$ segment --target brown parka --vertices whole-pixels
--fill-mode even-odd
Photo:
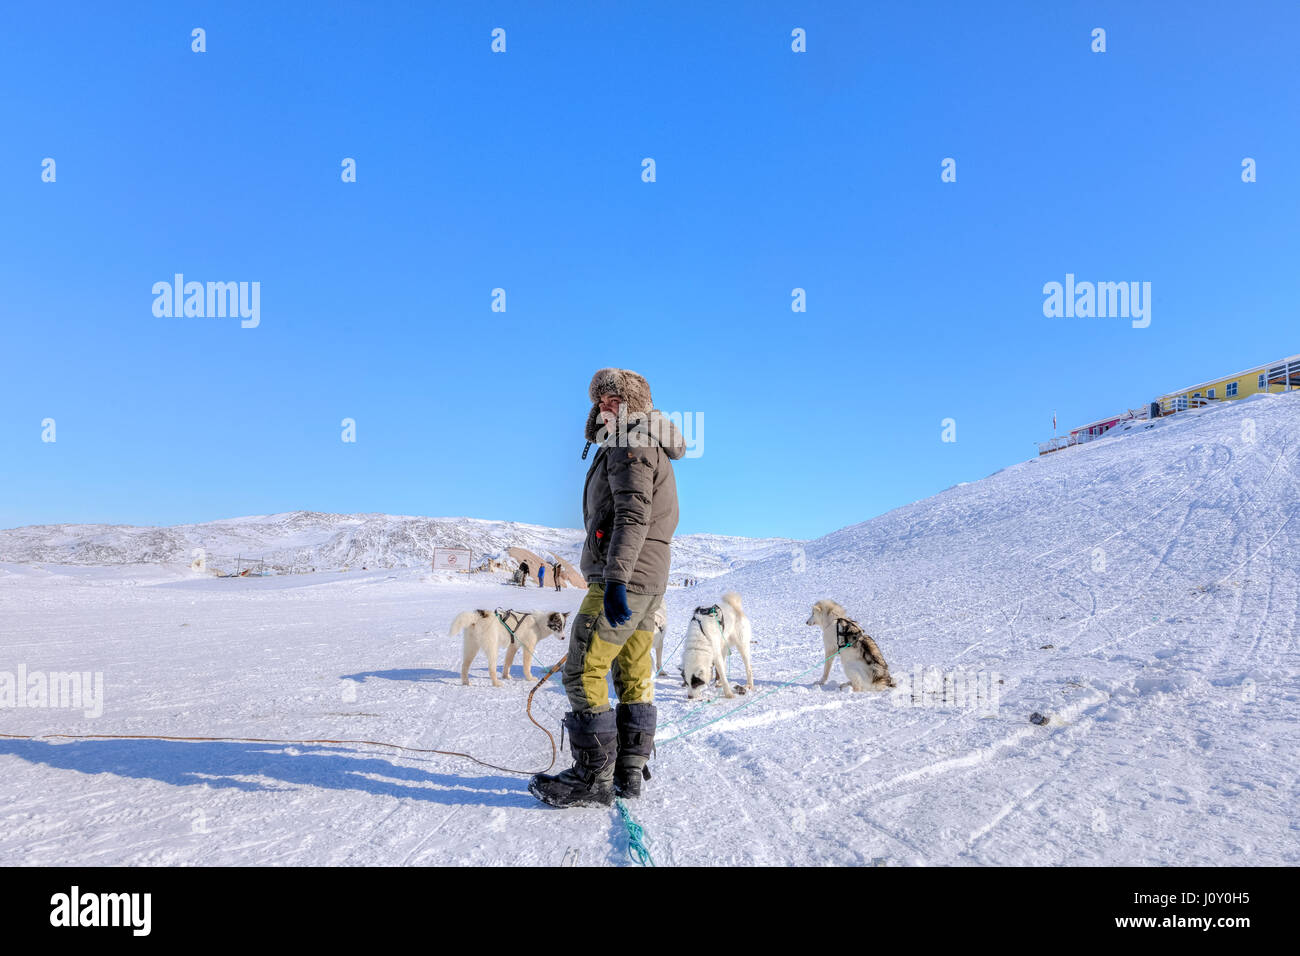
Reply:
[[[682,458],[687,448],[678,426],[652,406],[649,385],[643,377],[629,370],[606,368],[595,373],[589,390],[593,405],[585,430],[588,441],[599,445],[584,484],[583,513],[586,534],[581,559],[581,573],[589,583],[623,583],[631,593],[662,594],[666,590],[670,561],[670,544],[680,516],[672,461]],[[622,398],[618,420],[611,430],[601,418],[598,402],[609,393]]]

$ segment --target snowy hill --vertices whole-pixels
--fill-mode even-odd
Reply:
[[[1296,864],[1300,752],[1300,520],[1300,393],[1199,410],[1030,461],[802,545],[786,544],[692,590],[670,589],[666,663],[672,664],[691,609],[732,588],[742,594],[754,624],[755,694],[688,703],[672,671],[657,682],[660,728],[648,791],[632,808],[658,864]],[[171,567],[82,568],[0,565],[0,666],[103,672],[103,717],[68,708],[6,710],[6,731],[363,739],[459,751],[511,768],[543,769],[551,753],[545,737],[523,718],[528,683],[491,688],[481,656],[462,687],[448,624],[458,610],[516,602],[573,611],[578,592],[512,591],[487,581],[449,583],[417,570],[215,581]],[[0,863],[626,864],[626,840],[611,811],[551,811],[528,796],[525,778],[441,755],[404,755],[362,747],[148,741],[0,741],[0,761],[10,813],[0,838]],[[824,658],[819,631],[805,625],[813,600],[835,597],[875,636],[900,685],[895,692],[857,693],[815,683]],[[554,728],[567,706],[555,681],[537,694],[533,713]],[[537,655],[554,662],[564,643],[547,640]]]
[[[468,547],[474,555],[495,554],[515,545],[543,555],[553,552],[576,565],[581,551],[583,532],[514,522],[459,518],[427,518],[377,514],[345,515],[302,512],[248,517],[163,528],[113,525],[43,525],[0,531],[0,562],[78,565],[169,564],[190,565],[195,549],[204,549],[210,567],[223,568],[237,557],[263,559],[269,568],[280,570],[329,570],[347,567],[400,568],[429,568],[434,547]],[[673,575],[713,576],[729,571],[756,557],[794,544],[782,538],[755,539],[707,534],[678,536],[674,550]]]

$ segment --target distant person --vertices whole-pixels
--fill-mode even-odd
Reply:
[[[562,586],[561,579],[561,573],[562,565],[558,562],[553,565],[553,573],[554,585],[556,592],[561,591]]]
[[[530,574],[530,568],[527,562],[523,561],[520,565],[520,569],[521,574],[519,583],[521,587],[525,587]]]
[[[539,566],[538,572],[539,588],[544,588],[544,580],[546,569],[546,567],[544,563]]]

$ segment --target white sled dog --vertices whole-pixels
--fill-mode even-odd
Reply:
[[[732,647],[739,652],[743,660],[746,674],[746,690],[753,690],[753,681],[750,654],[752,631],[750,622],[741,605],[740,595],[727,591],[719,604],[696,608],[688,625],[681,668],[683,683],[688,689],[688,700],[700,696],[716,674],[723,690],[724,697],[731,698],[735,696],[726,674],[726,655]]]
[[[663,672],[663,642],[667,624],[667,615],[666,610],[661,604],[654,615],[653,650],[655,661],[655,676]]]
[[[563,638],[569,612],[523,611],[491,611],[479,609],[460,613],[452,622],[450,632],[452,636],[463,632],[463,647],[461,669],[461,685],[469,685],[469,667],[481,649],[487,659],[493,686],[503,686],[497,674],[497,652],[502,643],[507,646],[502,677],[509,681],[509,671],[517,648],[523,648],[523,669],[525,680],[534,680],[531,669],[533,655],[538,642],[548,636]]]
[[[883,656],[875,642],[856,622],[849,618],[844,608],[833,600],[825,599],[814,603],[808,626],[821,626],[827,660],[823,674],[817,685],[825,684],[829,677],[836,652],[841,647],[846,648],[838,655],[849,683],[855,692],[868,688],[881,689],[896,686]]]

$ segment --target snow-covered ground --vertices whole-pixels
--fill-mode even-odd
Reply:
[[[1296,634],[1300,576],[1300,393],[1195,411],[1018,465],[812,542],[783,546],[693,589],[668,592],[670,653],[692,609],[733,588],[742,594],[754,622],[757,694],[690,705],[673,677],[659,680],[660,744],[646,796],[631,806],[658,864],[1294,864],[1299,862],[1300,668]],[[458,685],[458,642],[445,633],[458,610],[506,605],[573,610],[580,596],[405,568],[220,581],[173,566],[82,567],[0,564],[0,672],[100,671],[105,684],[102,717],[65,707],[0,710],[5,733],[112,733],[294,738],[361,738],[466,752],[512,768],[544,768],[550,752],[545,736],[523,718],[527,683],[491,688],[480,657],[468,688]],[[626,864],[626,836],[613,810],[557,811],[535,803],[519,777],[448,757],[413,758],[362,747],[135,741],[0,741],[0,864]],[[895,693],[856,693],[820,685],[821,635],[805,624],[813,600],[835,597],[875,636],[901,686]],[[979,699],[944,702],[917,668],[950,673]],[[538,692],[534,713],[553,728],[566,708],[555,682]],[[551,639],[538,650],[541,662],[555,661],[564,643]]]

